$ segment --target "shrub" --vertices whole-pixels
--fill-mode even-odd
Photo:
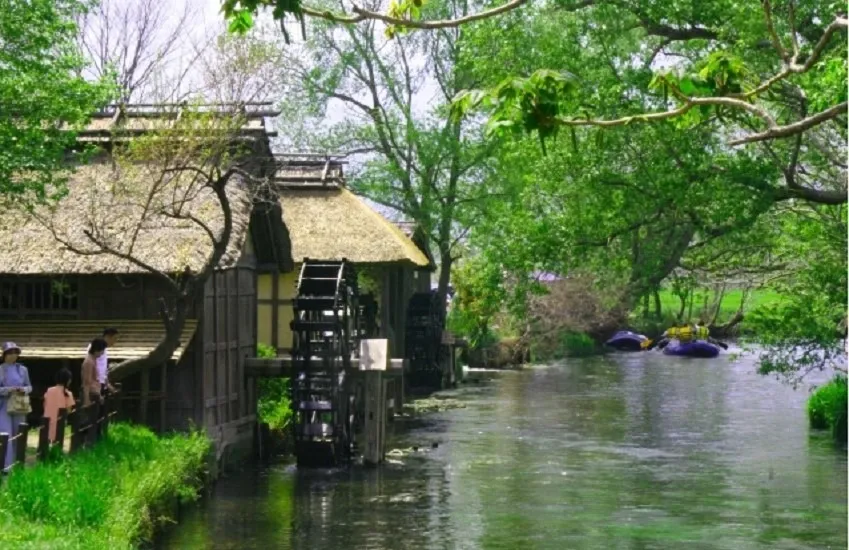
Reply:
[[[835,439],[839,441],[846,441],[847,437],[846,429],[847,413],[847,381],[845,377],[838,376],[828,383],[818,388],[808,399],[807,410],[811,427],[815,429],[830,429]]]
[[[289,426],[292,416],[290,404],[289,383],[289,378],[264,378],[257,381],[258,399],[257,411],[260,421],[268,424],[272,431],[282,432]],[[276,350],[271,346],[260,343],[257,347],[257,356],[261,358],[272,358],[276,356]]]

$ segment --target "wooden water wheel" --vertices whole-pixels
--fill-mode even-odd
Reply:
[[[412,296],[408,305],[405,343],[406,347],[406,357],[409,362],[409,384],[410,388],[441,389],[451,384],[451,376],[446,348],[442,343],[442,337],[445,327],[445,307],[440,301],[438,293],[433,291],[425,293],[417,293]]]
[[[297,296],[293,302],[294,316],[291,326],[293,333],[293,364],[295,372],[291,386],[292,405],[294,416],[295,452],[299,466],[335,466],[350,458],[354,441],[353,434],[354,396],[347,378],[352,356],[358,352],[359,307],[356,275],[352,265],[346,261],[316,261],[306,259],[302,265],[298,281]]]

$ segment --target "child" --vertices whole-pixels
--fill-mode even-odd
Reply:
[[[56,441],[56,434],[59,409],[64,408],[69,414],[75,405],[75,400],[69,388],[72,378],[71,372],[67,368],[63,368],[57,373],[56,384],[47,390],[44,397],[44,416],[50,419],[49,430],[49,441],[52,443]]]

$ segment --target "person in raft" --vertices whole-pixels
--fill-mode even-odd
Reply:
[[[2,349],[2,364],[0,364],[0,433],[7,433],[11,438],[18,434],[18,426],[26,421],[26,414],[9,410],[9,405],[13,395],[22,395],[27,396],[31,393],[32,388],[27,368],[17,362],[22,350],[12,342],[6,342]],[[8,445],[4,464],[7,467],[14,463],[15,448],[20,442],[26,446],[26,442],[16,441]]]
[[[102,404],[102,388],[98,378],[97,367],[97,360],[104,354],[108,344],[104,338],[95,338],[90,343],[87,354],[82,365],[82,396],[83,406],[85,407],[93,403]]]
[[[72,374],[67,368],[63,368],[57,372],[56,383],[57,384],[47,389],[44,396],[44,417],[50,418],[49,429],[49,441],[52,443],[56,441],[57,425],[59,414],[59,410],[65,408],[67,413],[70,413],[75,405],[74,397],[69,389],[72,379]]]
[[[682,343],[688,343],[695,340],[702,340],[721,347],[724,349],[728,348],[727,344],[716,340],[710,337],[710,332],[707,326],[701,324],[689,325],[683,324],[676,327],[671,327],[664,332],[659,340],[655,342],[651,342],[646,349],[652,349],[655,347],[662,349],[668,345],[672,339],[676,339]]]

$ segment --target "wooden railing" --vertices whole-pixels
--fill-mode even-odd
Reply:
[[[19,423],[17,434],[12,437],[7,433],[0,433],[0,471],[7,472],[16,467],[26,466],[29,433],[34,429],[38,429],[38,442],[34,460],[40,462],[49,458],[51,448],[57,448],[65,452],[65,438],[67,425],[71,427],[70,443],[68,452],[73,453],[93,445],[106,435],[110,422],[116,413],[114,409],[115,398],[114,394],[102,404],[93,404],[75,410],[69,414],[66,409],[60,409],[56,422],[56,439],[51,443],[49,439],[50,419],[42,416],[37,427],[32,427],[26,423]],[[6,464],[7,447],[15,443],[15,455],[11,464]]]

